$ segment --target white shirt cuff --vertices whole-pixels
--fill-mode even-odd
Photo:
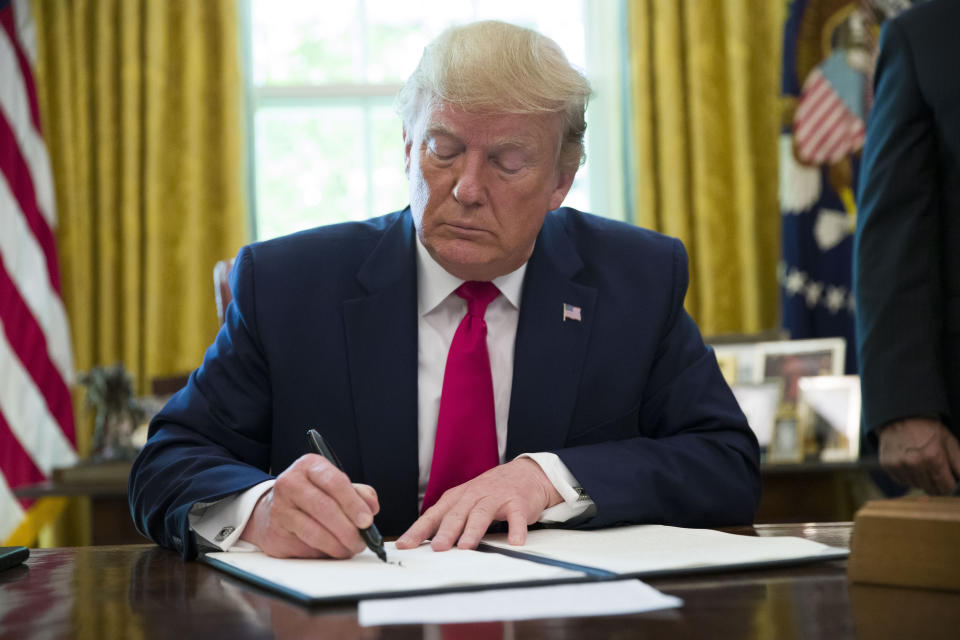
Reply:
[[[582,514],[594,505],[593,501],[577,489],[580,485],[566,466],[555,453],[544,452],[520,454],[517,458],[529,458],[538,464],[564,501],[556,505],[547,508],[540,515],[538,522],[545,523],[561,523],[566,522]]]
[[[256,545],[239,539],[260,497],[273,486],[276,481],[272,479],[260,483],[242,492],[224,498],[214,503],[197,503],[191,509],[188,515],[191,530],[206,543],[223,551],[260,551]]]

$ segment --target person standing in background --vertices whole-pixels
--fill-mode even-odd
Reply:
[[[862,384],[863,424],[866,436],[879,445],[880,464],[898,482],[938,495],[954,493],[960,484],[960,279],[960,75],[950,65],[960,58],[960,1],[936,0],[916,6],[884,24],[875,78],[875,99],[863,154],[854,247],[854,283],[857,311],[857,345]]]

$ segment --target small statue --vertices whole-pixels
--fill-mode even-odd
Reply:
[[[144,409],[134,400],[132,379],[120,363],[110,367],[94,367],[87,373],[80,376],[79,382],[87,387],[86,408],[96,410],[95,425],[91,458],[95,461],[131,460],[137,455],[137,448],[132,442],[133,431],[145,417]]]

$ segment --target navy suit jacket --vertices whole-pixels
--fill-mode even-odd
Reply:
[[[409,209],[367,221],[324,227],[248,246],[240,251],[231,274],[232,301],[221,331],[187,384],[152,421],[149,441],[133,466],[129,493],[132,512],[142,533],[190,558],[197,552],[187,516],[191,506],[231,495],[279,473],[306,451],[305,430],[315,427],[333,444],[350,478],[375,487],[382,508],[375,521],[384,535],[400,535],[418,516],[417,357],[418,336],[415,232]],[[751,523],[760,493],[757,442],[696,327],[682,307],[688,279],[686,255],[680,242],[639,228],[563,208],[547,215],[526,271],[517,333],[506,459],[525,452],[555,451],[596,503],[596,514],[577,526],[590,527],[639,522],[694,526],[719,526]],[[563,320],[564,302],[582,308],[582,321]]]
[[[862,384],[864,429],[869,436],[891,421],[916,416],[940,416],[956,436],[960,437],[960,262],[960,76],[954,66],[960,57],[960,1],[946,0],[921,4],[884,23],[875,79],[875,103],[871,113],[861,167],[857,228],[854,243],[854,283],[857,307],[857,341]]]

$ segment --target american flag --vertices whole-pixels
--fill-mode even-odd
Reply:
[[[574,320],[578,322],[582,320],[581,313],[581,308],[576,306],[571,305],[567,303],[563,303],[563,321],[566,321],[568,319]]]
[[[862,148],[865,138],[865,125],[863,119],[848,106],[835,87],[820,69],[815,69],[805,81],[795,116],[794,134],[797,147],[797,156],[803,162],[810,165],[832,164]]]
[[[43,513],[39,506],[14,498],[15,487],[44,480],[55,467],[68,466],[76,461],[74,416],[69,388],[73,375],[72,353],[66,312],[61,299],[61,288],[54,234],[56,215],[50,162],[41,134],[38,100],[32,71],[36,63],[36,40],[28,0],[0,0],[0,541],[19,540],[25,526],[31,526],[31,512]]]

